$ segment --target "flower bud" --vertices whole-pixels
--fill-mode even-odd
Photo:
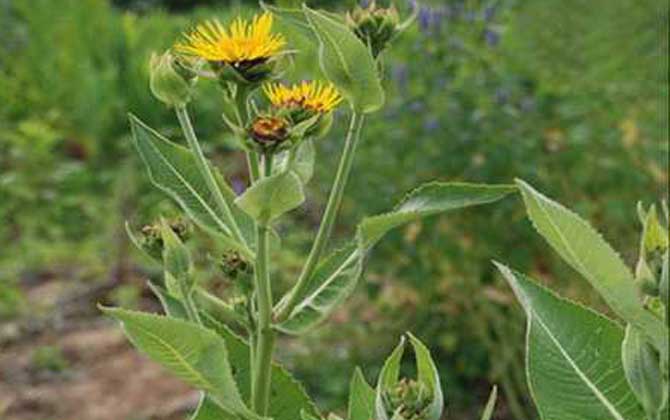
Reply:
[[[399,379],[400,366],[404,351],[405,345],[404,339],[387,360],[384,365],[377,384],[375,410],[377,420],[440,420],[443,409],[443,396],[437,369],[426,346],[409,333],[409,338],[415,353],[418,375],[418,379]]]
[[[389,43],[402,29],[400,22],[400,17],[397,9],[393,5],[388,8],[378,7],[374,0],[365,7],[358,6],[346,15],[346,23],[365,44],[370,46],[373,56],[376,57],[387,47]]]
[[[403,379],[386,392],[385,396],[387,413],[390,418],[394,417],[409,420],[418,420],[423,419],[423,415],[431,403],[431,396],[429,391],[425,385],[414,380]]]
[[[253,266],[236,251],[232,251],[223,255],[219,263],[219,266],[224,275],[228,277],[234,284],[242,296],[250,296],[253,291],[252,277],[253,273]]]
[[[150,63],[150,88],[155,97],[169,106],[185,106],[192,98],[194,87],[197,79],[193,73],[169,51],[161,55],[153,54]]]
[[[634,327],[628,324],[622,348],[622,356],[624,371],[633,392],[641,403],[649,419],[659,419],[659,414],[667,403],[668,393],[667,384],[663,378],[660,355],[652,345],[647,342],[643,335]]]
[[[133,237],[136,246],[153,258],[157,260],[162,260],[164,245],[162,231],[162,226],[160,221],[152,224],[143,226],[138,237]],[[167,220],[167,224],[182,242],[186,242],[190,237],[192,227],[187,221],[181,218]]]
[[[287,139],[289,138],[289,124],[287,120],[281,117],[269,116],[258,116],[252,123],[249,129],[250,136],[253,142],[252,147],[263,153],[273,153],[283,148]]]

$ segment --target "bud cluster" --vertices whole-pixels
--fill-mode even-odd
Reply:
[[[362,41],[370,47],[374,57],[377,57],[388,45],[402,29],[400,21],[400,16],[397,8],[393,5],[387,8],[378,7],[375,0],[371,0],[366,7],[357,6],[353,11],[346,14],[346,23]]]
[[[161,222],[156,222],[142,227],[138,245],[143,250],[152,257],[158,260],[162,259],[164,245]],[[182,242],[187,241],[190,237],[192,230],[191,224],[183,218],[178,217],[173,219],[166,220],[167,224]]]
[[[432,401],[432,396],[430,391],[426,385],[417,381],[404,378],[385,393],[386,408],[388,417],[393,419],[414,420],[426,420],[427,412]]]

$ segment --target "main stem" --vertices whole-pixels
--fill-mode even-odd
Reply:
[[[179,121],[190,148],[195,155],[198,168],[205,180],[208,188],[213,197],[218,208],[224,215],[230,225],[233,237],[246,248],[246,242],[237,224],[230,208],[225,200],[203,153],[198,141],[185,106],[178,106],[175,109]],[[248,250],[249,254],[252,251]]]
[[[353,112],[343,151],[330,195],[318,232],[307,260],[296,284],[290,293],[284,305],[279,308],[276,319],[280,322],[288,318],[295,307],[309,280],[315,270],[331,234],[353,163],[355,153],[364,121],[363,115]]]
[[[268,408],[271,384],[271,369],[275,338],[275,333],[272,328],[272,310],[273,302],[271,285],[269,273],[269,242],[270,230],[268,225],[264,223],[259,223],[257,229],[257,254],[255,272],[258,319],[255,357],[254,376],[252,383],[252,409],[261,416],[266,416]],[[264,155],[264,176],[270,176],[272,172],[272,155]]]

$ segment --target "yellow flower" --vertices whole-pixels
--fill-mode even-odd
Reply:
[[[332,83],[310,82],[303,81],[302,83],[291,86],[287,86],[280,84],[266,84],[264,87],[264,92],[274,107],[281,108],[289,108],[296,107],[320,113],[327,113],[334,109],[343,99],[340,94]]]
[[[236,64],[254,62],[263,62],[279,54],[286,44],[285,38],[280,34],[271,34],[273,19],[271,14],[266,12],[260,16],[256,15],[251,23],[238,17],[231,25],[228,30],[217,20],[211,20],[199,25],[190,33],[184,35],[184,41],[175,45],[175,50],[180,53],[199,57],[211,62],[224,62],[230,64]]]

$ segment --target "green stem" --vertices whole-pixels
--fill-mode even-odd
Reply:
[[[239,127],[246,127],[250,122],[249,108],[248,105],[249,91],[245,88],[239,85],[235,94],[235,99],[236,113],[238,120]],[[247,151],[246,156],[250,179],[252,184],[256,182],[260,177],[260,166],[258,154],[252,151]]]
[[[351,170],[356,149],[364,121],[364,116],[353,112],[344,148],[333,185],[321,224],[309,255],[297,282],[289,294],[285,304],[278,309],[276,320],[280,322],[287,319],[297,304],[322,255],[332,231],[334,223]]]
[[[257,228],[257,254],[255,270],[257,305],[258,314],[255,362],[253,369],[254,375],[252,382],[252,409],[261,416],[266,416],[268,408],[271,384],[271,370],[275,339],[275,333],[272,328],[272,310],[273,302],[271,284],[269,272],[269,238],[270,228],[265,224],[259,224]],[[272,172],[272,166],[273,160],[271,155],[265,155],[264,160],[264,176],[270,176]]]
[[[177,116],[190,148],[195,155],[198,168],[206,182],[208,188],[213,197],[218,208],[222,212],[230,226],[234,239],[240,243],[246,250],[248,254],[252,254],[248,247],[244,238],[237,224],[230,208],[226,202],[203,153],[196,136],[187,111],[185,106],[175,107]]]

